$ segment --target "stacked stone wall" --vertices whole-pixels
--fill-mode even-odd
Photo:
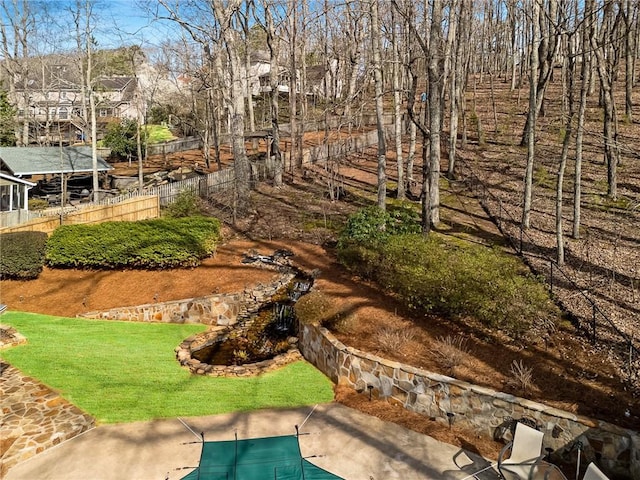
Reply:
[[[335,383],[344,384],[359,391],[370,391],[375,397],[388,399],[400,403],[407,409],[444,423],[451,422],[464,428],[470,428],[481,434],[492,436],[513,419],[532,419],[545,434],[544,445],[553,450],[553,456],[565,459],[577,455],[575,447],[579,441],[583,445],[582,462],[596,461],[613,479],[640,479],[640,437],[637,432],[621,428],[611,424],[557,409],[535,402],[385,359],[348,347],[340,342],[327,330],[316,325],[300,324],[299,348],[306,360],[312,363]]]
[[[288,284],[295,275],[294,273],[284,273],[279,276],[277,280],[266,285],[259,285],[234,294],[217,294],[201,297],[133,306],[115,308],[103,311],[95,311],[79,315],[79,317],[107,320],[172,323],[199,323],[207,325],[230,326],[249,317],[253,313],[266,301],[274,295],[279,289]]]

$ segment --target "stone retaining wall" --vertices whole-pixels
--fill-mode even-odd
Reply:
[[[465,428],[470,428],[482,434],[493,436],[497,429],[511,419],[527,418],[534,420],[545,434],[544,445],[553,449],[553,456],[566,458],[576,454],[572,448],[578,440],[584,445],[582,465],[595,460],[611,478],[622,479],[640,478],[640,437],[637,432],[620,428],[608,423],[563,411],[538,403],[381,358],[346,346],[325,329],[315,325],[301,324],[299,334],[299,348],[305,358],[336,383],[345,384],[359,391],[370,390],[375,397],[394,399],[408,409],[445,423],[450,421]]]
[[[222,326],[218,328],[192,336],[186,339],[175,349],[176,357],[181,366],[187,367],[192,374],[220,377],[237,377],[254,376],[283,367],[288,364],[302,359],[302,356],[297,348],[292,348],[288,351],[273,358],[259,362],[240,365],[211,365],[192,357],[192,352],[197,348],[202,348],[212,342],[223,341],[230,330]]]
[[[127,307],[122,307],[101,311],[90,312],[78,315],[79,317],[96,319],[145,322],[186,323],[199,323],[211,325],[229,326],[249,317],[253,313],[266,301],[270,299],[280,288],[288,284],[296,275],[292,272],[281,274],[275,281],[266,285],[258,285],[235,294],[217,294],[208,296]]]

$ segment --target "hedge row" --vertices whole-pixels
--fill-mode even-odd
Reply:
[[[472,317],[491,327],[503,329],[517,335],[524,333],[537,321],[557,321],[559,311],[550,299],[543,284],[536,278],[515,258],[499,250],[449,237],[433,232],[427,237],[416,234],[389,235],[384,241],[373,240],[365,238],[355,242],[345,233],[339,242],[338,255],[341,262],[357,274],[375,281],[400,296],[409,307],[422,312],[431,312],[456,317]]]
[[[37,277],[42,270],[44,262],[47,239],[47,234],[43,232],[14,232],[8,233],[0,234],[0,278],[19,279],[32,279]]]
[[[88,268],[103,269],[126,268],[159,269],[181,267],[193,267],[199,265],[202,259],[212,255],[219,239],[220,223],[217,219],[199,217],[173,219],[169,218],[149,220],[137,222],[107,222],[96,225],[71,225],[58,227],[49,239],[46,257],[48,265],[55,268]]]

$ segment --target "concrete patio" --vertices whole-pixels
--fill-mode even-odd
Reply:
[[[348,480],[462,479],[490,464],[478,456],[391,423],[387,423],[336,403],[312,407],[282,410],[267,410],[244,413],[99,426],[16,465],[9,470],[6,480],[32,479],[80,479],[105,480],[138,479],[178,480],[191,471],[198,463],[200,452],[200,432],[204,433],[205,440],[233,440],[236,433],[241,438],[295,434],[295,425],[300,425],[301,454],[317,465]],[[491,469],[477,478],[490,479],[498,478]]]

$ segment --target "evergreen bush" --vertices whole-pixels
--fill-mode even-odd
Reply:
[[[27,279],[32,279],[37,278],[43,268],[45,260],[45,253],[47,241],[47,234],[43,232],[38,232],[26,231],[0,234],[0,278]]]
[[[172,218],[177,218],[190,217],[200,214],[199,199],[196,193],[193,190],[185,189],[180,191],[180,192],[174,201],[168,205],[165,211],[165,215]]]
[[[201,259],[211,256],[214,252],[219,239],[220,223],[215,219],[202,217],[174,218],[157,219],[135,222],[107,222],[96,225],[69,225],[59,227],[51,236],[47,247],[46,260],[50,266],[60,268],[87,268],[102,269],[125,268],[159,269],[181,267],[194,267],[200,264]]]
[[[557,316],[558,311],[550,299],[543,284],[527,271],[517,259],[496,249],[441,235],[434,231],[427,237],[411,233],[391,234],[387,232],[381,233],[374,228],[381,217],[360,212],[347,224],[352,226],[350,232],[345,231],[338,246],[338,259],[353,272],[365,278],[373,280],[401,297],[409,308],[422,312],[431,312],[454,317],[473,317],[489,327],[503,329],[517,336],[529,330],[535,320]]]

